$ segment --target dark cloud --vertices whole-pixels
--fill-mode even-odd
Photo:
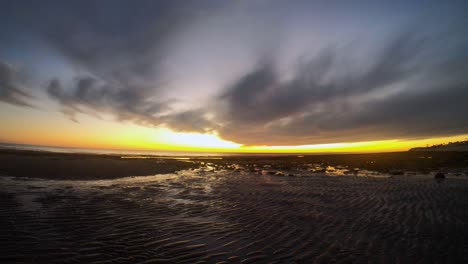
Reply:
[[[100,78],[109,78],[117,80],[123,84],[130,84],[138,82],[146,82],[155,72],[156,62],[161,53],[162,47],[173,32],[177,30],[178,25],[189,16],[182,8],[178,1],[139,1],[137,5],[131,4],[127,1],[76,1],[71,3],[60,2],[48,5],[44,15],[49,17],[38,29],[47,42],[55,48],[75,66],[80,70],[86,71]]]
[[[422,42],[409,34],[403,34],[387,45],[374,61],[370,69],[363,73],[354,73],[343,76],[333,76],[332,80],[324,80],[339,66],[334,60],[353,52],[351,50],[339,51],[328,48],[323,51],[316,57],[310,60],[300,62],[296,68],[294,78],[287,81],[281,81],[279,74],[274,71],[273,59],[265,59],[256,70],[239,79],[220,99],[226,101],[228,108],[227,116],[242,122],[251,121],[269,122],[276,119],[288,116],[299,111],[308,105],[325,101],[335,97],[352,96],[368,93],[392,83],[405,79],[412,72],[411,65],[412,59],[418,55],[418,50]]]
[[[147,90],[131,89],[128,87],[116,86],[103,82],[91,77],[81,77],[76,79],[71,83],[71,87],[65,89],[59,80],[52,80],[48,86],[47,91],[50,97],[56,100],[62,106],[63,112],[70,116],[75,121],[75,113],[84,113],[89,114],[98,113],[107,113],[114,114],[118,120],[126,121],[130,120],[143,125],[154,125],[159,123],[159,119],[153,115],[157,114],[164,110],[168,109],[167,103],[157,102],[150,99],[148,94],[144,93]]]
[[[162,123],[176,131],[193,132],[197,132],[201,133],[212,132],[216,131],[218,129],[218,125],[206,117],[207,114],[205,110],[201,109],[197,109],[195,110],[185,111],[178,113],[167,115],[161,118]]]
[[[132,89],[127,86],[121,86],[117,83],[113,85],[96,79],[91,77],[81,77],[75,79],[71,87],[64,88],[59,80],[52,80],[48,86],[47,91],[50,97],[59,102],[62,107],[62,112],[68,116],[74,121],[77,121],[75,114],[80,113],[92,115],[99,117],[99,113],[106,113],[114,115],[118,121],[130,121],[145,126],[155,127],[158,126],[166,126],[178,131],[201,132],[207,132],[213,129],[213,124],[206,119],[201,110],[194,110],[178,112],[171,111],[170,101],[159,101],[151,95],[151,90],[141,89]]]
[[[69,4],[59,0],[52,5],[47,5],[47,9],[39,8],[47,19],[40,24],[37,29],[46,42],[63,55],[84,77],[80,75],[72,80],[53,79],[47,87],[48,94],[60,104],[64,113],[76,122],[75,113],[83,113],[97,115],[104,113],[113,114],[118,120],[135,122],[147,126],[169,125],[177,130],[202,132],[206,122],[198,110],[170,113],[172,100],[164,98],[165,81],[161,76],[160,62],[173,34],[183,25],[194,19],[199,15],[211,11],[205,7],[209,1],[195,3],[184,1],[138,1],[137,5],[126,1],[79,1]],[[217,7],[212,3],[211,8]]]
[[[24,89],[24,77],[16,70],[10,65],[0,61],[0,102],[8,103],[19,106],[33,107],[30,101],[33,97],[29,92]]]
[[[461,134],[468,132],[468,103],[468,75],[467,51],[461,50],[441,50],[442,44],[450,44],[447,39],[435,39],[405,32],[383,46],[381,52],[371,58],[371,66],[365,70],[356,62],[353,69],[349,69],[346,74],[340,74],[338,61],[353,53],[353,49],[348,46],[342,50],[327,49],[316,57],[298,66],[293,77],[289,80],[281,80],[281,74],[275,71],[274,63],[260,63],[255,70],[240,78],[219,98],[225,108],[220,118],[225,123],[219,134],[227,139],[246,144],[285,145],[327,143],[359,140],[363,141],[394,138],[411,138],[428,136]],[[463,39],[454,39],[458,43],[467,41]]]

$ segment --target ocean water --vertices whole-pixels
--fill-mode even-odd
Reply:
[[[288,156],[305,155],[298,153],[232,153],[224,152],[220,153],[212,152],[194,152],[172,151],[148,150],[136,150],[114,149],[87,148],[69,147],[44,146],[40,145],[17,144],[5,143],[0,143],[0,149],[5,149],[28,150],[62,153],[71,153],[94,154],[102,154],[133,155],[139,155],[143,156],[147,155],[156,156],[174,156],[178,157],[197,156]],[[309,155],[317,155],[324,154],[326,153],[310,153]]]
[[[0,149],[32,150],[37,151],[41,151],[61,153],[72,153],[95,154],[107,154],[130,155],[144,155],[167,156],[221,156],[234,155],[236,154],[225,153],[203,152],[192,152],[170,151],[135,150],[115,149],[88,148],[68,147],[45,146],[39,145],[15,144],[4,143],[0,143]]]

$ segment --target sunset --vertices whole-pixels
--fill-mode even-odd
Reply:
[[[0,116],[3,124],[0,128],[0,142],[6,144],[22,144],[39,146],[67,147],[93,149],[161,151],[219,153],[324,153],[328,152],[343,153],[365,153],[376,152],[405,151],[411,148],[464,140],[468,139],[468,134],[429,137],[425,136],[407,138],[403,137],[372,140],[344,141],[317,143],[293,145],[259,144],[245,144],[225,139],[217,131],[201,132],[189,132],[175,131],[166,127],[148,127],[126,121],[122,122],[117,121],[110,117],[106,119],[80,114],[80,122],[73,122],[61,113],[50,110],[31,108],[20,108],[5,104],[1,106],[4,111],[0,112]]]
[[[468,263],[468,196],[468,3],[464,1],[350,1],[260,0],[256,1],[174,0],[8,0],[0,1],[0,211],[1,262],[10,263],[373,263]]]

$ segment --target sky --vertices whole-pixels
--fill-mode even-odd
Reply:
[[[0,0],[0,142],[56,146],[195,151],[265,152],[360,152],[393,151],[468,138],[468,37],[466,33],[468,5],[466,1],[272,1],[262,0],[214,1],[86,0],[50,1]]]

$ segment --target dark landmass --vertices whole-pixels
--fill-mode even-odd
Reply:
[[[410,151],[429,151],[433,152],[438,151],[451,151],[468,152],[468,139],[464,141],[451,142],[444,144],[434,145],[426,147],[419,147],[410,149]]]

